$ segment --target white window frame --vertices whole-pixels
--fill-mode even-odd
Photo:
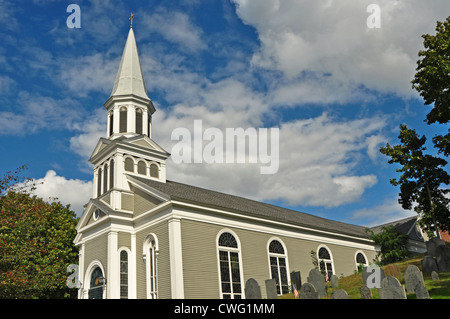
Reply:
[[[325,270],[328,275],[327,268],[327,263],[331,264],[332,272],[332,274],[326,279],[330,280],[331,275],[335,274],[336,273],[333,256],[330,248],[325,245],[322,244],[321,246],[320,244],[317,250],[317,259],[319,263],[319,270],[323,270],[321,269],[320,268],[320,262],[322,259],[325,263]],[[324,259],[319,257],[319,251],[321,248],[325,248],[328,252],[330,256],[330,259]]]
[[[147,299],[158,299],[158,261],[159,247],[158,240],[156,235],[152,233],[147,236],[144,242],[143,249],[143,257],[145,261],[146,277],[146,293]],[[151,242],[154,241],[154,244]],[[152,252],[149,250],[152,249]]]
[[[273,237],[268,240],[267,245],[268,260],[269,272],[269,278],[272,278],[272,272],[270,258],[273,257],[277,259],[277,268],[278,272],[279,284],[280,294],[277,295],[281,295],[283,294],[281,282],[281,276],[279,260],[280,258],[284,258],[286,266],[286,278],[288,287],[289,287],[290,277],[289,265],[287,249],[285,243],[279,238],[277,237]],[[275,240],[278,241],[282,245],[284,252],[284,254],[274,253],[269,251],[270,243]]]

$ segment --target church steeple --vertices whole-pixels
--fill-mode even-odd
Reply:
[[[108,112],[108,139],[114,139],[124,135],[128,137],[142,134],[151,137],[151,115],[156,111],[151,100],[148,96],[138,52],[132,24],[132,14],[130,28],[125,46],[111,95],[104,105]]]

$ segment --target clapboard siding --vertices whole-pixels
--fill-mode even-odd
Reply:
[[[218,270],[217,248],[215,243],[217,234],[221,228],[215,225],[187,220],[181,220],[182,243],[183,265],[184,291],[185,298],[216,299],[220,298]]]
[[[85,245],[84,268],[84,272],[86,275],[87,268],[93,260],[99,260],[103,267],[105,272],[104,277],[107,273],[107,259],[108,235],[104,234],[97,237],[95,239],[86,241]]]
[[[134,193],[134,212],[135,216],[138,216],[143,213],[148,211],[156,206],[162,202],[160,201],[159,201],[149,195],[138,189],[133,189]]]
[[[161,299],[167,299],[171,298],[170,263],[169,241],[168,230],[168,223],[165,221],[152,226],[150,226],[140,231],[136,234],[137,256],[136,270],[137,272],[137,299],[146,299],[146,275],[145,262],[142,257],[144,241],[149,234],[155,234],[158,240],[159,252],[157,259],[158,296]]]

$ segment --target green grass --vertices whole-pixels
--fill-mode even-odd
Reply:
[[[450,272],[444,273],[440,272],[439,275],[439,281],[434,281],[431,279],[431,275],[424,275],[424,281],[430,296],[433,299],[450,299]],[[333,289],[328,282],[327,296],[322,299],[329,299],[334,289],[344,289],[348,294],[351,299],[361,299],[360,288],[363,284],[362,273],[347,276],[339,279],[339,286]],[[421,269],[421,261],[423,258],[423,254],[412,258],[406,259],[400,262],[394,263],[400,268],[400,275],[397,277],[402,285],[405,285],[403,274],[408,265],[415,265]],[[280,299],[294,299],[294,293],[279,296]],[[371,289],[373,298],[374,300],[379,298],[377,289]],[[407,299],[415,299],[416,297],[414,293],[407,293]],[[382,266],[384,270],[387,266]]]

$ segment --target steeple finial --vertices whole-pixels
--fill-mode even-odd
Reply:
[[[131,21],[130,26],[131,29],[132,27],[134,14],[132,12],[131,15],[129,19]]]

